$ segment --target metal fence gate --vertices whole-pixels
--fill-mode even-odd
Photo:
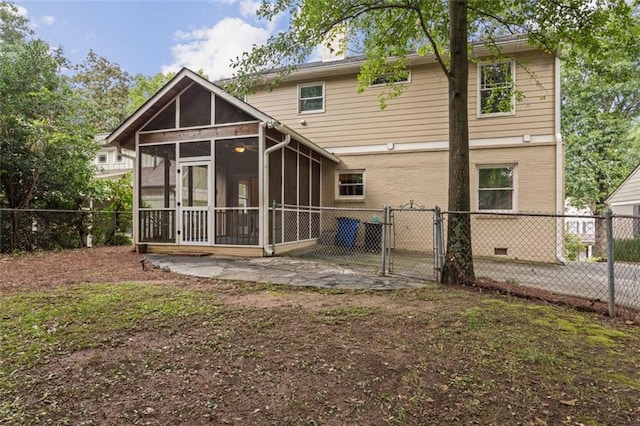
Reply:
[[[305,207],[277,204],[273,206],[271,219],[273,251],[292,256],[326,260],[336,263],[360,267],[381,275],[395,274],[430,280],[438,280],[443,257],[441,228],[435,226],[440,210],[416,205],[411,201],[409,204],[396,208],[386,206],[381,209],[314,207]],[[312,220],[299,220],[308,217]]]
[[[441,228],[438,224],[439,216],[439,209],[427,208],[410,203],[398,208],[386,207],[388,221],[386,220],[388,236],[386,245],[388,262],[387,272],[391,274],[404,275],[418,278],[439,280],[443,257],[442,248],[442,235]]]

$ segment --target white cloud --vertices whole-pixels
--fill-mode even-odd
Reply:
[[[187,67],[193,70],[203,69],[210,79],[214,80],[225,77],[230,77],[232,73],[230,61],[241,55],[245,51],[249,51],[253,44],[264,44],[270,34],[270,30],[253,26],[239,18],[225,18],[212,27],[197,29],[187,32],[180,31],[174,34],[178,43],[172,47],[173,63],[162,67],[162,73],[178,71],[181,67]]]
[[[261,1],[241,0],[240,3],[240,12],[243,17],[255,17],[257,11],[261,5]]]
[[[237,6],[240,13],[243,17],[248,18],[256,18],[256,12],[263,2],[259,0],[212,0],[216,3],[226,6]]]
[[[47,16],[43,16],[41,20],[46,25],[53,25],[55,21],[55,17],[48,15]]]

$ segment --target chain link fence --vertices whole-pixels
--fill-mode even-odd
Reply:
[[[274,209],[276,241],[274,247],[276,253],[323,260],[362,267],[380,274],[398,274],[436,281],[440,279],[447,243],[447,227],[454,216],[469,218],[471,229],[471,244],[476,278],[544,290],[555,294],[579,297],[588,300],[610,303],[610,314],[614,305],[640,310],[640,217],[626,216],[580,216],[543,214],[445,212],[413,205],[399,208],[365,209],[341,208],[313,208],[309,210],[310,224],[309,239],[297,238],[299,223],[307,224],[306,219],[301,221],[295,207],[278,205]],[[282,238],[284,229],[289,236],[289,243]],[[582,226],[573,226],[576,219]]]
[[[291,205],[277,205],[271,211],[270,224],[272,228],[270,235],[275,236],[271,241],[275,253],[293,256],[324,260],[340,264],[359,265],[382,275],[382,248],[384,209],[349,209],[322,207],[302,207]]]
[[[307,207],[276,205],[269,216],[271,250],[276,254],[303,257],[350,265],[383,275],[392,274],[405,275],[435,281],[439,280],[447,244],[447,228],[453,217],[467,217],[471,227],[471,243],[476,278],[543,290],[553,293],[609,303],[611,314],[614,305],[640,310],[640,216],[582,216],[539,214],[444,212],[411,204],[397,208],[385,207],[380,209]],[[132,236],[132,212],[0,209],[0,252],[67,249],[87,246],[129,244]]]
[[[132,221],[132,212],[99,211],[89,210],[48,210],[26,209],[0,209],[0,253],[44,250],[44,251],[103,245],[123,245],[131,243]]]

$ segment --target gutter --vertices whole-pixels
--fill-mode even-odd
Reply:
[[[275,129],[285,134],[285,140],[273,146],[266,149],[263,154],[264,158],[263,164],[264,176],[263,184],[264,186],[265,201],[267,201],[265,204],[266,211],[269,212],[269,206],[267,198],[268,197],[269,181],[269,155],[273,152],[286,146],[291,142],[291,133],[287,131],[288,129],[278,122],[274,120],[270,120],[259,124],[263,127]],[[274,250],[269,246],[268,235],[269,221],[268,214],[263,216],[263,249],[268,256],[275,256]],[[275,242],[275,236],[273,236],[274,240]]]
[[[318,78],[323,78],[329,75],[342,75],[356,73],[360,71],[365,60],[364,56],[357,56],[339,60],[323,62],[319,61],[306,64],[299,64],[295,70],[284,77],[284,82],[293,82],[307,79]],[[525,38],[509,38],[502,40],[498,40],[497,44],[502,54],[509,54],[535,50],[536,48],[528,44]],[[431,54],[425,56],[415,53],[406,55],[407,65],[409,67],[436,63],[435,55]],[[486,47],[480,42],[473,44],[473,54],[478,57],[491,56],[494,52]],[[277,77],[277,71],[269,70],[262,74],[265,83],[270,83]],[[228,82],[234,80],[231,78],[223,78],[214,83],[224,85]],[[397,61],[397,58],[391,57],[388,62]]]
[[[554,87],[555,111],[555,127],[556,149],[556,206],[557,214],[564,215],[564,159],[563,140],[561,132],[561,91],[560,58],[556,52],[554,66],[554,77],[555,83]],[[563,217],[559,217],[556,224],[556,257],[563,265],[567,262],[564,256],[563,247],[564,249],[564,221]]]
[[[118,144],[115,144],[117,154],[125,158],[132,160],[134,163],[135,166],[135,162],[136,158],[137,157],[126,154],[123,153],[121,147],[120,143],[116,143]]]

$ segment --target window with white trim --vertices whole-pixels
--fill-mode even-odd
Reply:
[[[478,168],[478,211],[512,211],[516,210],[516,165],[509,165],[507,166],[482,166]]]
[[[478,81],[478,116],[485,116],[515,114],[514,79],[514,61],[506,61],[504,62],[479,64]]]
[[[298,109],[299,113],[305,113],[324,112],[325,105],[324,104],[324,82],[318,83],[302,84],[298,86]]]
[[[342,171],[336,172],[336,180],[337,184],[336,191],[336,199],[363,199],[365,193],[364,170],[350,170],[346,171]]]
[[[107,164],[108,162],[108,154],[106,153],[100,153],[102,154],[98,154],[98,164]]]
[[[124,158],[122,154],[118,153],[115,153],[115,158],[114,163],[122,163],[124,162]]]

